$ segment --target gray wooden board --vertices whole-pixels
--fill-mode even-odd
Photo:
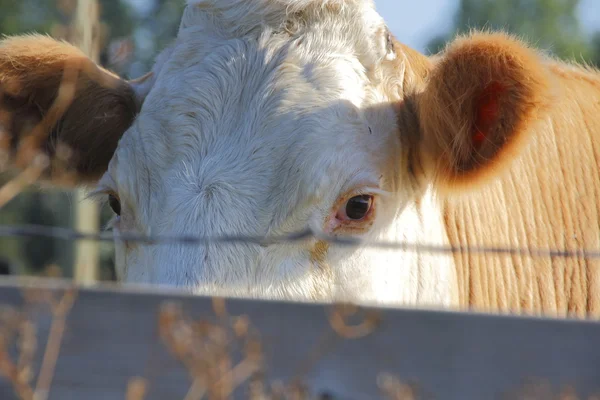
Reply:
[[[374,333],[359,339],[340,339],[323,354],[306,376],[305,382],[315,393],[326,391],[336,399],[369,399],[382,398],[377,382],[377,373],[386,372],[402,380],[414,381],[428,398],[445,399],[493,399],[519,386],[527,378],[545,378],[557,388],[562,385],[573,385],[581,397],[600,392],[600,324],[595,322],[402,309],[385,309],[381,326]],[[169,292],[123,290],[110,287],[87,288],[80,288],[76,302],[69,316],[49,398],[53,400],[86,399],[124,399],[128,377],[143,375],[152,382],[146,399],[183,399],[190,383],[186,372],[170,355],[157,335],[157,309],[164,300],[176,300],[193,318],[214,317],[211,299]],[[325,333],[331,330],[323,305],[227,299],[229,314],[246,314],[262,334],[269,379],[290,379]],[[12,279],[0,281],[0,304],[22,304],[21,286]],[[11,386],[0,377],[0,400],[15,398]],[[49,318],[40,317],[35,321],[39,326],[42,345],[49,329]],[[63,290],[65,282],[38,282],[34,286]],[[246,398],[241,391],[235,398]]]

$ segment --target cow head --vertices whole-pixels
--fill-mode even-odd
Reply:
[[[115,213],[116,257],[119,278],[124,282],[175,285],[201,293],[269,297],[273,298],[451,304],[455,299],[455,274],[450,257],[363,246],[341,246],[316,239],[270,244],[240,243],[193,245],[183,243],[143,244],[118,239],[122,232],[169,236],[190,235],[217,237],[226,235],[283,236],[310,229],[330,235],[392,241],[446,243],[442,212],[433,195],[443,189],[468,186],[498,171],[525,136],[525,127],[543,106],[547,82],[536,53],[504,35],[476,35],[456,40],[442,55],[430,59],[394,41],[370,0],[195,0],[187,6],[176,41],[159,55],[151,74],[141,81],[127,82],[98,67],[71,46],[40,36],[8,38],[0,46],[0,82],[3,86],[2,110],[13,116],[8,125],[13,149],[31,141],[55,156],[63,143],[72,150],[69,166],[78,175],[80,184],[95,184],[95,193],[106,199]],[[30,123],[43,121],[42,136],[21,134]],[[67,96],[66,107],[51,104],[58,96]],[[74,84],[60,87],[60,80],[71,75]]]

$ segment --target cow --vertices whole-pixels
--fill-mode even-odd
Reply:
[[[113,209],[117,278],[124,283],[174,286],[197,294],[317,302],[349,301],[360,304],[596,317],[600,309],[600,268],[594,257],[451,252],[369,246],[370,242],[398,242],[443,248],[480,247],[562,249],[598,249],[600,240],[600,120],[600,74],[589,67],[558,61],[505,32],[475,31],[456,37],[438,55],[426,56],[396,40],[371,0],[188,0],[176,39],[158,55],[151,71],[141,79],[128,81],[97,65],[70,44],[36,34],[4,38],[0,45],[0,84],[3,90],[4,140],[18,169],[33,161],[31,148],[60,161],[77,178],[69,184],[87,187]],[[229,235],[285,238],[308,229],[315,234],[302,240],[189,244],[175,241],[148,244],[122,238],[131,233],[169,237],[192,236],[217,238]],[[63,182],[53,163],[42,178],[49,182]],[[350,246],[327,238],[356,238]]]

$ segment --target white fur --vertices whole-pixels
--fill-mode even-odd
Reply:
[[[158,57],[140,115],[122,139],[101,185],[117,191],[122,202],[122,217],[115,224],[116,235],[123,231],[165,235],[282,235],[304,230],[308,225],[321,230],[337,198],[356,185],[378,188],[375,223],[361,235],[372,240],[446,243],[439,209],[430,190],[416,191],[408,175],[390,100],[380,89],[381,73],[379,63],[396,55],[386,54],[383,19],[377,14],[371,1],[261,0],[189,0],[176,42]],[[178,244],[147,246],[116,241],[118,274],[126,282],[183,286],[197,293],[302,300],[346,300],[364,303],[451,305],[455,275],[449,257],[374,248],[331,246],[321,266],[309,261],[316,240],[263,247],[249,244],[194,246]]]

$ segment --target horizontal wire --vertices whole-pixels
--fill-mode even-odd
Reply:
[[[248,243],[266,246],[279,243],[296,242],[311,239],[315,239],[343,246],[359,246],[374,248],[446,254],[462,253],[479,254],[492,254],[535,257],[600,259],[600,250],[580,250],[502,247],[474,246],[448,246],[418,243],[381,241],[370,241],[347,237],[343,238],[325,235],[308,229],[304,231],[288,235],[267,237],[238,235],[213,237],[205,236],[180,235],[176,236],[145,235],[126,233],[120,233],[116,235],[112,232],[87,233],[81,232],[68,228],[39,225],[24,225],[14,226],[0,225],[0,237],[41,237],[77,241],[83,240],[103,242],[112,242],[116,239],[129,242],[145,243],[150,245],[169,244],[204,245],[211,243]]]

